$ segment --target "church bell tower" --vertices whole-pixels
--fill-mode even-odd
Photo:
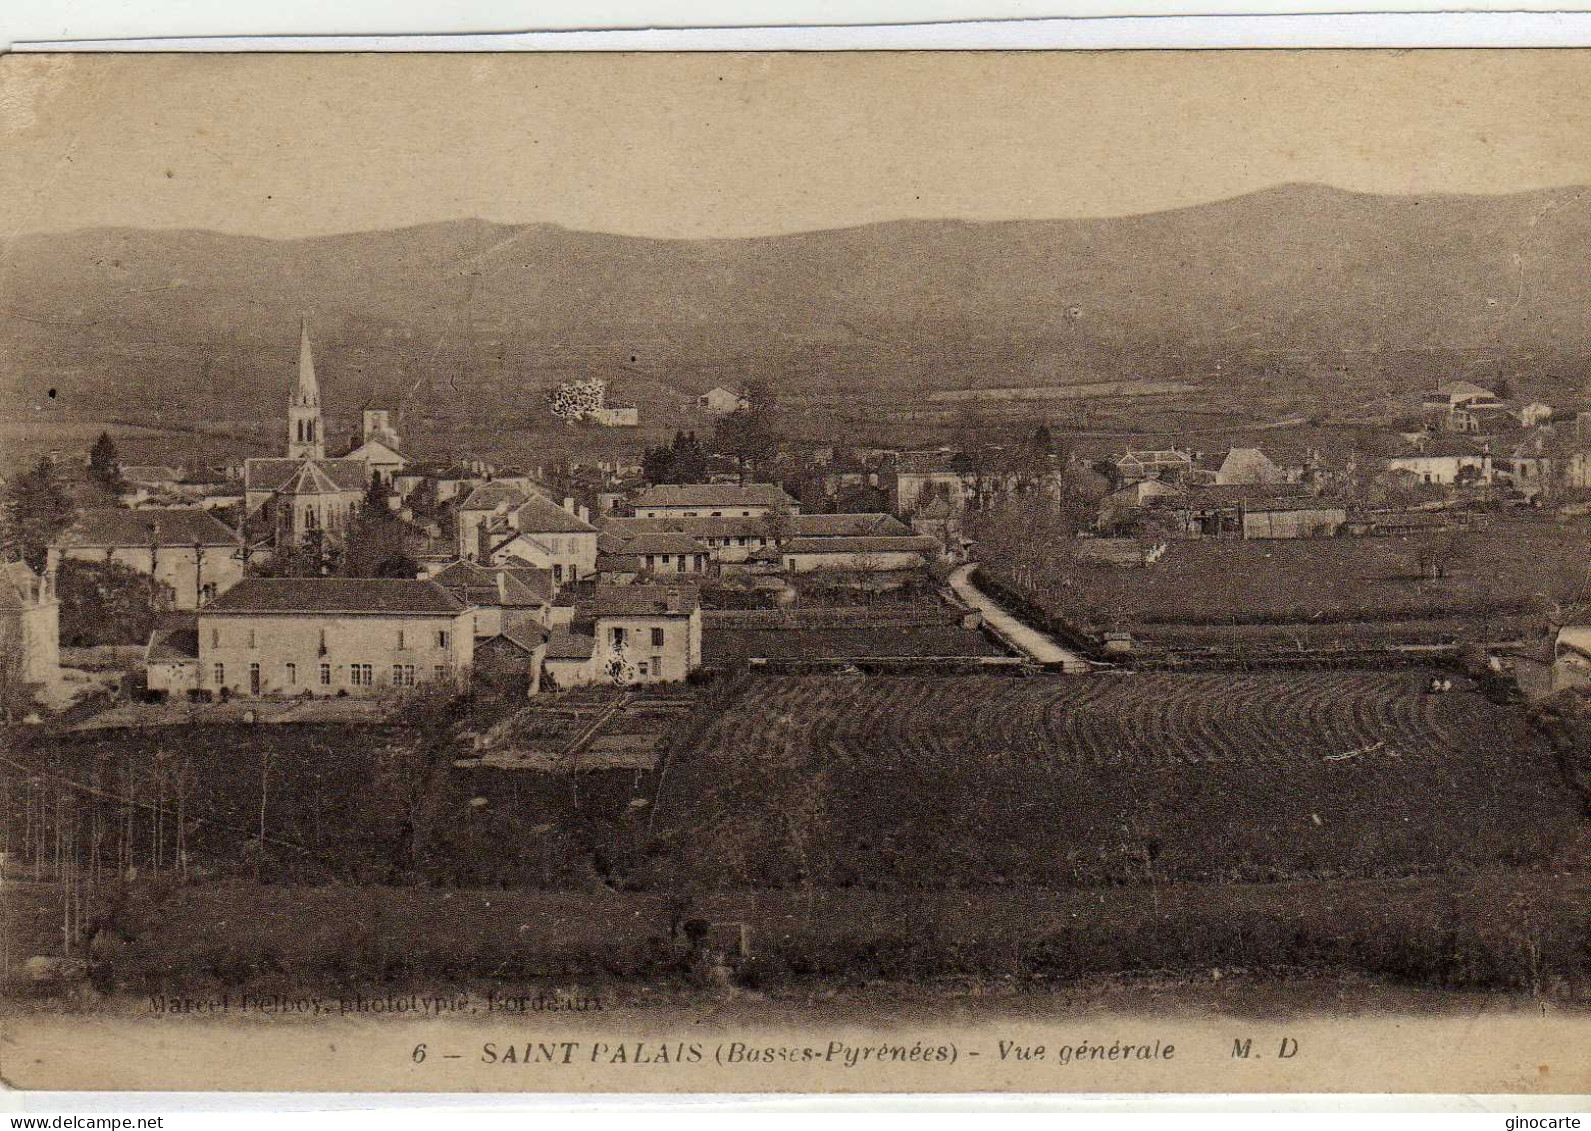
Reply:
[[[319,393],[306,321],[301,324],[300,356],[297,383],[290,399],[288,415],[288,443],[287,456],[291,459],[325,459],[325,450]]]

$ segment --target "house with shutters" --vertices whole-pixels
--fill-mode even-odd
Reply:
[[[217,597],[242,580],[244,572],[244,548],[241,536],[206,510],[197,508],[152,508],[136,510],[102,508],[82,511],[70,526],[58,536],[48,549],[47,572],[54,578],[62,561],[113,562],[150,576],[170,587],[176,609],[193,610]]]
[[[196,690],[216,696],[379,696],[430,683],[469,680],[473,663],[475,639],[474,609],[434,580],[319,578],[247,578],[196,612],[198,659]]]
[[[688,584],[650,584],[610,585],[598,583],[590,604],[579,610],[568,629],[553,629],[548,642],[545,668],[559,687],[606,683],[631,684],[683,681],[702,664],[702,616],[699,590]]]

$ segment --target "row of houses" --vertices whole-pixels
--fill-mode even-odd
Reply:
[[[512,568],[500,571],[463,563],[429,579],[248,578],[188,617],[167,622],[155,631],[145,652],[148,687],[154,695],[212,697],[373,697],[429,685],[456,686],[479,678],[508,686],[516,693],[536,694],[550,683],[562,688],[594,683],[634,684],[683,680],[702,663],[700,592],[688,585],[597,586],[588,600],[559,608],[550,591]]]

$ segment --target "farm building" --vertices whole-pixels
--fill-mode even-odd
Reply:
[[[244,570],[242,537],[206,510],[193,508],[161,508],[138,510],[107,508],[84,511],[48,548],[47,570],[53,577],[62,561],[115,562],[171,586],[175,608],[193,609],[223,593],[242,579]]]
[[[640,572],[676,574],[701,574],[707,571],[712,557],[710,548],[686,533],[660,531],[656,532],[639,532],[629,536],[617,551],[617,557],[631,560],[622,563],[608,562],[610,567],[635,565]],[[632,572],[622,567],[619,572]]]
[[[235,695],[349,695],[366,697],[427,682],[468,678],[473,661],[475,634],[472,609],[446,588],[430,580],[322,578],[267,579],[249,577],[198,611],[199,689]]]
[[[621,553],[627,543],[642,534],[676,533],[684,535],[706,547],[713,561],[720,564],[742,562],[769,546],[774,532],[766,518],[690,517],[663,518],[613,518],[602,521],[602,532],[618,539],[609,551]],[[870,512],[845,514],[800,514],[788,516],[785,520],[789,537],[823,537],[910,534],[912,529],[889,514]]]
[[[1242,514],[1242,537],[1247,538],[1289,538],[1330,537],[1336,535],[1346,521],[1347,513],[1344,503],[1321,499],[1303,499],[1265,501],[1245,508]]]
[[[571,583],[595,573],[598,533],[570,498],[564,508],[512,485],[487,484],[473,492],[458,515],[461,556],[493,565],[528,565],[550,571],[555,584]]]
[[[697,402],[699,410],[716,415],[728,415],[749,406],[749,401],[741,393],[718,386],[699,396]]]

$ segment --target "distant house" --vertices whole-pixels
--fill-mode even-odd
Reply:
[[[1388,470],[1411,474],[1418,482],[1448,486],[1467,482],[1481,484],[1493,482],[1493,461],[1490,449],[1476,442],[1460,437],[1431,436],[1422,438],[1401,454],[1388,459]]]
[[[598,424],[609,427],[638,427],[640,423],[639,408],[633,402],[606,400],[603,406],[590,413],[590,419]]]
[[[38,576],[23,561],[0,564],[0,668],[7,681],[14,680],[27,684],[53,685],[59,678],[59,605],[49,573]]]
[[[473,661],[475,636],[472,609],[446,588],[431,580],[320,578],[269,579],[248,577],[198,611],[198,689],[212,693],[248,696],[372,696],[436,681],[468,680]]]
[[[1510,417],[1509,409],[1489,390],[1467,381],[1455,381],[1441,384],[1424,398],[1424,407],[1428,417],[1437,427],[1447,431],[1475,433],[1490,431],[1501,421]]]
[[[697,402],[699,411],[721,416],[731,414],[742,408],[748,407],[749,401],[740,393],[718,386],[699,396]]]
[[[1514,414],[1522,426],[1528,428],[1535,428],[1551,422],[1554,412],[1552,406],[1540,401],[1530,401],[1520,406]]]
[[[1194,462],[1192,453],[1173,448],[1140,451],[1129,449],[1112,461],[1121,481],[1126,485],[1147,479],[1159,479],[1176,480],[1186,475],[1192,470]]]
[[[771,510],[781,508],[791,514],[799,513],[799,503],[776,485],[764,483],[745,484],[661,484],[642,489],[631,502],[637,518],[700,517],[761,517]]]
[[[1174,503],[1187,535],[1207,537],[1274,538],[1318,537],[1335,535],[1348,518],[1346,508],[1342,503],[1313,496],[1297,485],[1272,483],[1247,485],[1217,485],[1190,489]]]
[[[170,585],[177,609],[194,609],[225,592],[242,579],[244,567],[242,538],[207,510],[192,508],[156,508],[137,510],[108,508],[86,510],[49,546],[47,570],[53,577],[63,560],[118,563]]]
[[[659,518],[611,518],[603,520],[602,531],[615,539],[608,552],[622,552],[627,542],[644,533],[675,533],[684,535],[707,548],[713,562],[720,564],[743,562],[772,543],[769,521],[763,517],[681,517]],[[797,514],[788,517],[789,536],[813,538],[851,536],[911,534],[911,528],[893,516],[880,512],[836,514]]]
[[[561,688],[593,683],[642,683],[682,681],[702,665],[702,626],[700,596],[695,586],[679,584],[597,585],[587,631],[554,629],[547,644],[546,669]]]

